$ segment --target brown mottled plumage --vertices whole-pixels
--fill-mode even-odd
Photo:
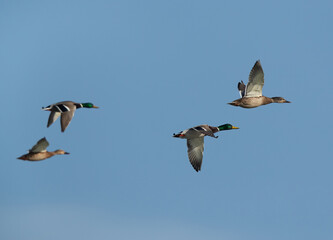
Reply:
[[[70,154],[61,149],[50,152],[46,151],[46,149],[49,145],[49,144],[45,137],[41,139],[29,150],[29,153],[18,157],[18,159],[32,161],[38,161],[46,159],[51,157],[55,155]]]
[[[262,90],[264,83],[264,73],[261,65],[259,59],[253,67],[250,73],[249,77],[249,81],[246,87],[242,80],[238,85],[238,89],[242,97],[228,104],[245,108],[253,108],[264,105],[272,103],[290,103],[290,102],[281,97],[274,97],[270,98],[262,95]]]

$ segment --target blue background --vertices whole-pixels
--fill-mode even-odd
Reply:
[[[0,96],[2,113],[1,117],[0,206],[0,239],[50,240],[67,239],[243,239],[250,240],[329,239],[333,238],[332,141],[332,78],[333,6],[331,1],[134,1],[0,1]],[[260,58],[265,74],[264,96],[283,96],[292,104],[273,104],[253,109],[236,108],[225,104],[238,98],[237,81],[246,81],[252,66]],[[172,138],[173,133],[201,124],[216,125],[230,123],[241,129],[217,133],[219,139],[205,138],[205,153],[201,172],[194,171],[187,158],[186,141]],[[47,129],[48,112],[41,111],[41,107],[65,100],[94,103],[101,109],[79,109],[65,133],[61,133],[59,120]],[[49,151],[60,148],[72,153],[38,162],[16,160],[44,136],[50,141]]]

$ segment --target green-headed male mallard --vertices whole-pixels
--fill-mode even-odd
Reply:
[[[41,139],[29,150],[29,153],[18,157],[18,159],[32,161],[38,161],[46,159],[51,157],[55,155],[70,154],[61,149],[50,152],[46,151],[46,149],[49,145],[49,144],[45,137]]]
[[[64,102],[59,102],[42,108],[42,110],[52,111],[51,112],[48,120],[47,127],[49,127],[61,114],[61,130],[63,133],[71,121],[74,115],[75,110],[79,108],[98,108],[98,107],[91,103],[77,103],[70,101],[62,101]]]
[[[218,137],[214,135],[214,133],[225,130],[238,129],[238,127],[235,127],[230,124],[226,124],[215,127],[207,125],[201,125],[187,129],[177,134],[174,134],[173,137],[183,138],[187,139],[188,153],[189,160],[193,167],[197,172],[201,170],[201,166],[203,157],[204,145],[204,136],[208,136],[216,138]]]
[[[260,61],[258,60],[253,67],[249,75],[249,80],[247,86],[242,81],[238,83],[238,89],[240,93],[241,98],[233,101],[234,102],[229,103],[230,105],[237,106],[245,108],[253,108],[264,105],[272,103],[290,103],[290,102],[281,97],[274,97],[270,98],[262,95],[262,90],[264,83],[264,73]]]

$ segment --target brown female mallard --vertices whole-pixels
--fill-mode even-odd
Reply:
[[[50,152],[46,151],[46,149],[49,145],[49,144],[45,137],[41,139],[29,150],[29,153],[18,157],[18,159],[32,161],[38,161],[46,159],[51,157],[55,155],[70,154],[61,149]]]
[[[249,75],[249,80],[247,86],[242,81],[238,83],[238,89],[240,93],[241,98],[233,101],[234,102],[229,103],[230,105],[237,106],[245,108],[253,108],[264,105],[272,103],[290,103],[290,102],[281,97],[274,97],[270,98],[262,95],[262,90],[264,83],[264,73],[260,61],[258,60],[253,67]]]

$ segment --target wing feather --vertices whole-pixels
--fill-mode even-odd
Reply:
[[[187,141],[188,151],[188,155],[190,162],[191,163],[193,167],[197,172],[201,170],[201,166],[203,157],[204,145],[204,137],[200,137],[198,138],[188,139]]]
[[[57,119],[61,114],[60,112],[52,111],[51,112],[49,116],[47,127],[48,127],[56,121]]]
[[[34,153],[45,152],[47,147],[49,146],[49,144],[45,137],[41,139],[29,150],[29,153]]]
[[[241,98],[243,98],[245,94],[245,91],[246,87],[243,81],[242,81],[238,83],[238,88]]]
[[[63,133],[68,126],[72,119],[74,115],[74,111],[70,111],[66,112],[63,112],[61,115],[61,130]]]
[[[249,75],[249,81],[246,87],[245,96],[246,97],[258,97],[262,96],[262,90],[264,83],[264,74],[260,61],[258,60],[253,67]]]

